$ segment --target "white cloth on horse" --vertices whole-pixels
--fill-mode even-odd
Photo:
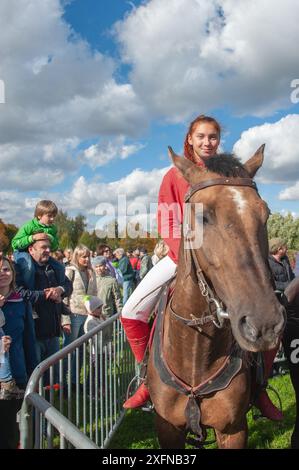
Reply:
[[[147,323],[152,311],[159,299],[160,294],[164,284],[168,281],[176,274],[177,266],[173,260],[168,256],[166,256],[150,270],[138,285],[124,306],[122,312],[122,317],[126,318],[139,320]]]

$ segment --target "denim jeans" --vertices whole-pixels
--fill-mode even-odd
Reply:
[[[123,282],[123,305],[126,303],[130,295],[132,294],[133,290],[133,280],[127,280]]]
[[[3,355],[3,362],[0,363],[0,382],[6,382],[11,381],[13,377],[12,377],[9,359],[9,353],[7,352],[6,351]],[[1,342],[1,338],[0,340]]]
[[[2,339],[3,335],[4,337],[4,332],[1,326],[0,331],[1,352],[0,363],[0,381],[2,382],[6,382],[11,381],[13,377],[12,377],[9,359],[9,352],[4,352],[3,348]]]
[[[87,315],[73,314],[73,312],[70,316],[71,320],[71,333],[68,335],[64,333],[63,347],[65,347],[84,334],[84,324],[87,318]],[[72,354],[71,368],[72,382],[74,385],[76,382],[76,353],[75,350]],[[82,347],[80,347],[79,352],[79,369],[81,369],[82,363]],[[65,366],[65,371],[67,367],[67,357],[64,362]],[[66,372],[64,375],[66,376]]]
[[[36,339],[36,350],[38,362],[39,363],[46,359],[55,353],[60,350],[59,336],[46,339]],[[59,374],[58,363],[54,367],[54,383],[59,383]],[[49,385],[49,374],[45,374],[44,385]]]

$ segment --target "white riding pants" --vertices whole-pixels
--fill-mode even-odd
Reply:
[[[139,320],[147,323],[151,313],[156,303],[157,303],[164,284],[168,281],[175,275],[177,267],[176,263],[168,256],[166,256],[153,267],[146,275],[139,284],[127,301],[122,310],[122,317],[126,318]]]

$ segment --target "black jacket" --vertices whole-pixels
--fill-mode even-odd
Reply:
[[[283,292],[288,285],[295,277],[290,265],[289,260],[287,256],[283,257],[280,262],[275,259],[272,255],[269,255],[268,260],[269,260],[270,268],[272,272],[274,278],[275,284],[276,289]]]
[[[51,300],[46,300],[44,292],[44,289],[50,287],[56,287],[59,285],[64,288],[65,291],[62,297],[69,297],[72,292],[72,282],[65,276],[64,282],[58,284],[57,275],[53,267],[49,263],[45,265],[40,265],[34,262],[35,274],[35,281],[34,289],[28,289],[28,286],[24,285],[19,285],[18,292],[25,298],[31,301],[32,305],[38,316],[35,320],[35,329],[37,339],[48,339],[56,336],[60,336],[61,324],[61,316],[63,313],[63,303],[58,304]]]

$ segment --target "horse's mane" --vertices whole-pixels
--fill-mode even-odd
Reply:
[[[208,171],[216,173],[222,176],[229,177],[243,177],[248,178],[249,176],[248,172],[238,158],[237,158],[232,154],[224,153],[213,157],[209,158],[205,163],[206,168]]]

